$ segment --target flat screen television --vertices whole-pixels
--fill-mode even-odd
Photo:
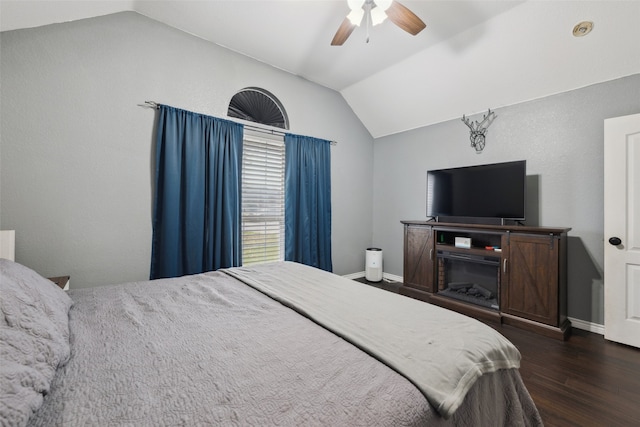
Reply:
[[[439,220],[443,217],[460,217],[524,221],[525,217],[526,185],[526,160],[435,170],[427,171],[427,216],[435,218]]]

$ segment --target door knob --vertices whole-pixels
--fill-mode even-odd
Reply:
[[[617,246],[621,244],[622,242],[620,238],[616,237],[612,237],[608,240],[611,245]]]

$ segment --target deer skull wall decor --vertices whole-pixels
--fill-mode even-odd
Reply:
[[[472,123],[467,119],[464,114],[462,120],[470,129],[470,136],[471,146],[475,149],[478,154],[482,152],[485,146],[485,135],[489,126],[497,116],[488,108],[488,113],[484,116],[481,122],[476,121]]]

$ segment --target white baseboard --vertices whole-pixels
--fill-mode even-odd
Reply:
[[[383,273],[383,279],[386,279],[391,281],[403,283],[403,277],[401,276],[394,275],[387,273]]]
[[[361,271],[363,272],[359,272],[345,275],[341,276],[344,277],[348,279],[353,279],[351,280],[358,279],[364,277],[365,277],[365,271]]]
[[[570,322],[572,327],[583,330],[599,334],[604,336],[604,325],[594,323],[582,320],[569,317]]]
[[[388,273],[383,273],[383,280],[387,281],[402,282],[403,280],[402,276],[393,275]],[[361,272],[354,273],[350,274],[341,276],[350,279],[357,279],[365,277],[366,274],[364,270]]]

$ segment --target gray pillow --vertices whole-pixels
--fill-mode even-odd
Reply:
[[[25,266],[5,259],[0,260],[0,425],[25,425],[30,417],[40,406],[58,367],[63,365],[68,361],[70,354],[68,313],[73,301],[56,285]]]

